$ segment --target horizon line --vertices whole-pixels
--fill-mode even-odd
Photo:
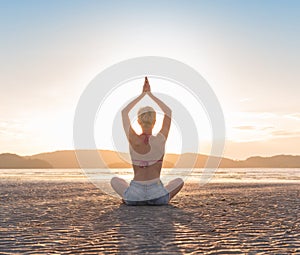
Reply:
[[[192,154],[196,154],[209,157],[219,157],[224,159],[228,159],[236,161],[240,161],[249,159],[250,158],[257,157],[266,158],[270,158],[278,156],[300,156],[300,154],[274,154],[270,156],[253,155],[248,157],[244,159],[234,159],[230,157],[221,156],[217,156],[199,153],[193,152],[185,152],[183,153],[165,153],[165,155],[177,155]],[[112,150],[108,149],[64,149],[62,150],[58,150],[41,152],[29,155],[21,155],[16,153],[8,152],[1,152],[0,155],[5,154],[12,154],[17,155],[23,157],[29,157],[41,154],[51,153],[60,152],[66,152],[68,151],[72,152],[79,151],[106,151],[116,153],[122,153],[129,154],[129,152],[117,151]]]

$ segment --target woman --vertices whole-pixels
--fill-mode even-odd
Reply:
[[[111,181],[112,188],[122,197],[124,202],[128,205],[160,205],[167,204],[181,189],[184,183],[181,178],[177,178],[171,181],[164,187],[164,186],[160,179],[160,175],[165,151],[165,145],[169,132],[171,121],[171,109],[151,93],[150,85],[146,76],[142,94],[140,95],[125,107],[122,111],[123,126],[130,146],[130,152],[134,173],[134,177],[129,186],[124,179],[117,177],[113,177]],[[140,109],[138,113],[138,122],[142,129],[142,134],[138,136],[131,125],[130,120],[128,115],[132,108],[146,95],[156,102],[164,113],[163,123],[160,132],[155,136],[152,135],[152,130],[155,124],[156,118],[156,113],[152,107],[147,106]]]

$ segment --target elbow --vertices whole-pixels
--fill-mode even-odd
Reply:
[[[124,108],[121,112],[122,116],[126,116],[128,114],[126,110]]]
[[[169,107],[168,109],[165,113],[167,116],[171,118],[172,116],[172,111]]]

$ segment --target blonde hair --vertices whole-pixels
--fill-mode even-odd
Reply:
[[[146,106],[139,109],[138,114],[138,121],[141,126],[147,128],[151,127],[155,124],[156,118],[156,114],[155,110],[151,107],[150,106]]]

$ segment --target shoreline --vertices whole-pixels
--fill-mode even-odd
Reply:
[[[200,183],[200,178],[196,178],[192,179],[189,177],[185,178],[180,176],[186,184],[190,184],[194,185],[205,186],[212,184],[226,185],[229,184],[241,184],[239,185],[248,184],[259,184],[263,185],[272,184],[277,184],[296,185],[296,184],[300,185],[300,180],[280,179],[249,179],[249,180],[241,178],[242,179],[226,178],[219,179],[214,177],[209,181],[204,183]],[[93,183],[90,179],[85,176],[75,177],[67,177],[63,176],[63,177],[54,176],[49,178],[49,176],[45,177],[27,176],[18,177],[14,176],[9,176],[1,177],[0,182],[41,182],[48,183],[46,182],[69,183]],[[100,181],[104,183],[109,181],[113,176],[105,180]],[[164,186],[165,184],[169,181],[163,180]],[[124,179],[129,183],[131,179]]]
[[[3,254],[24,253],[71,253],[86,252],[90,253],[153,254],[175,254],[198,253],[239,254],[264,252],[273,253],[300,253],[300,188],[298,184],[271,183],[210,183],[201,187],[197,184],[187,183],[179,194],[167,206],[128,206],[121,204],[120,199],[107,195],[86,180],[82,182],[13,180],[0,180],[1,214],[0,249]]]
[[[210,171],[202,169],[195,169],[192,171],[188,169],[174,170],[163,169],[161,175],[161,179],[164,184],[168,183],[172,178],[179,177],[188,183],[198,183],[202,185],[204,183],[296,183],[300,184],[300,169],[242,169],[230,169],[218,169],[215,171]],[[117,176],[123,178],[129,183],[133,175],[133,171],[121,171],[117,169],[90,169],[85,171],[81,169],[54,169],[50,170],[38,169],[0,169],[0,179],[11,181],[17,180],[24,181],[54,181],[75,182],[90,181],[109,182],[112,177]]]

